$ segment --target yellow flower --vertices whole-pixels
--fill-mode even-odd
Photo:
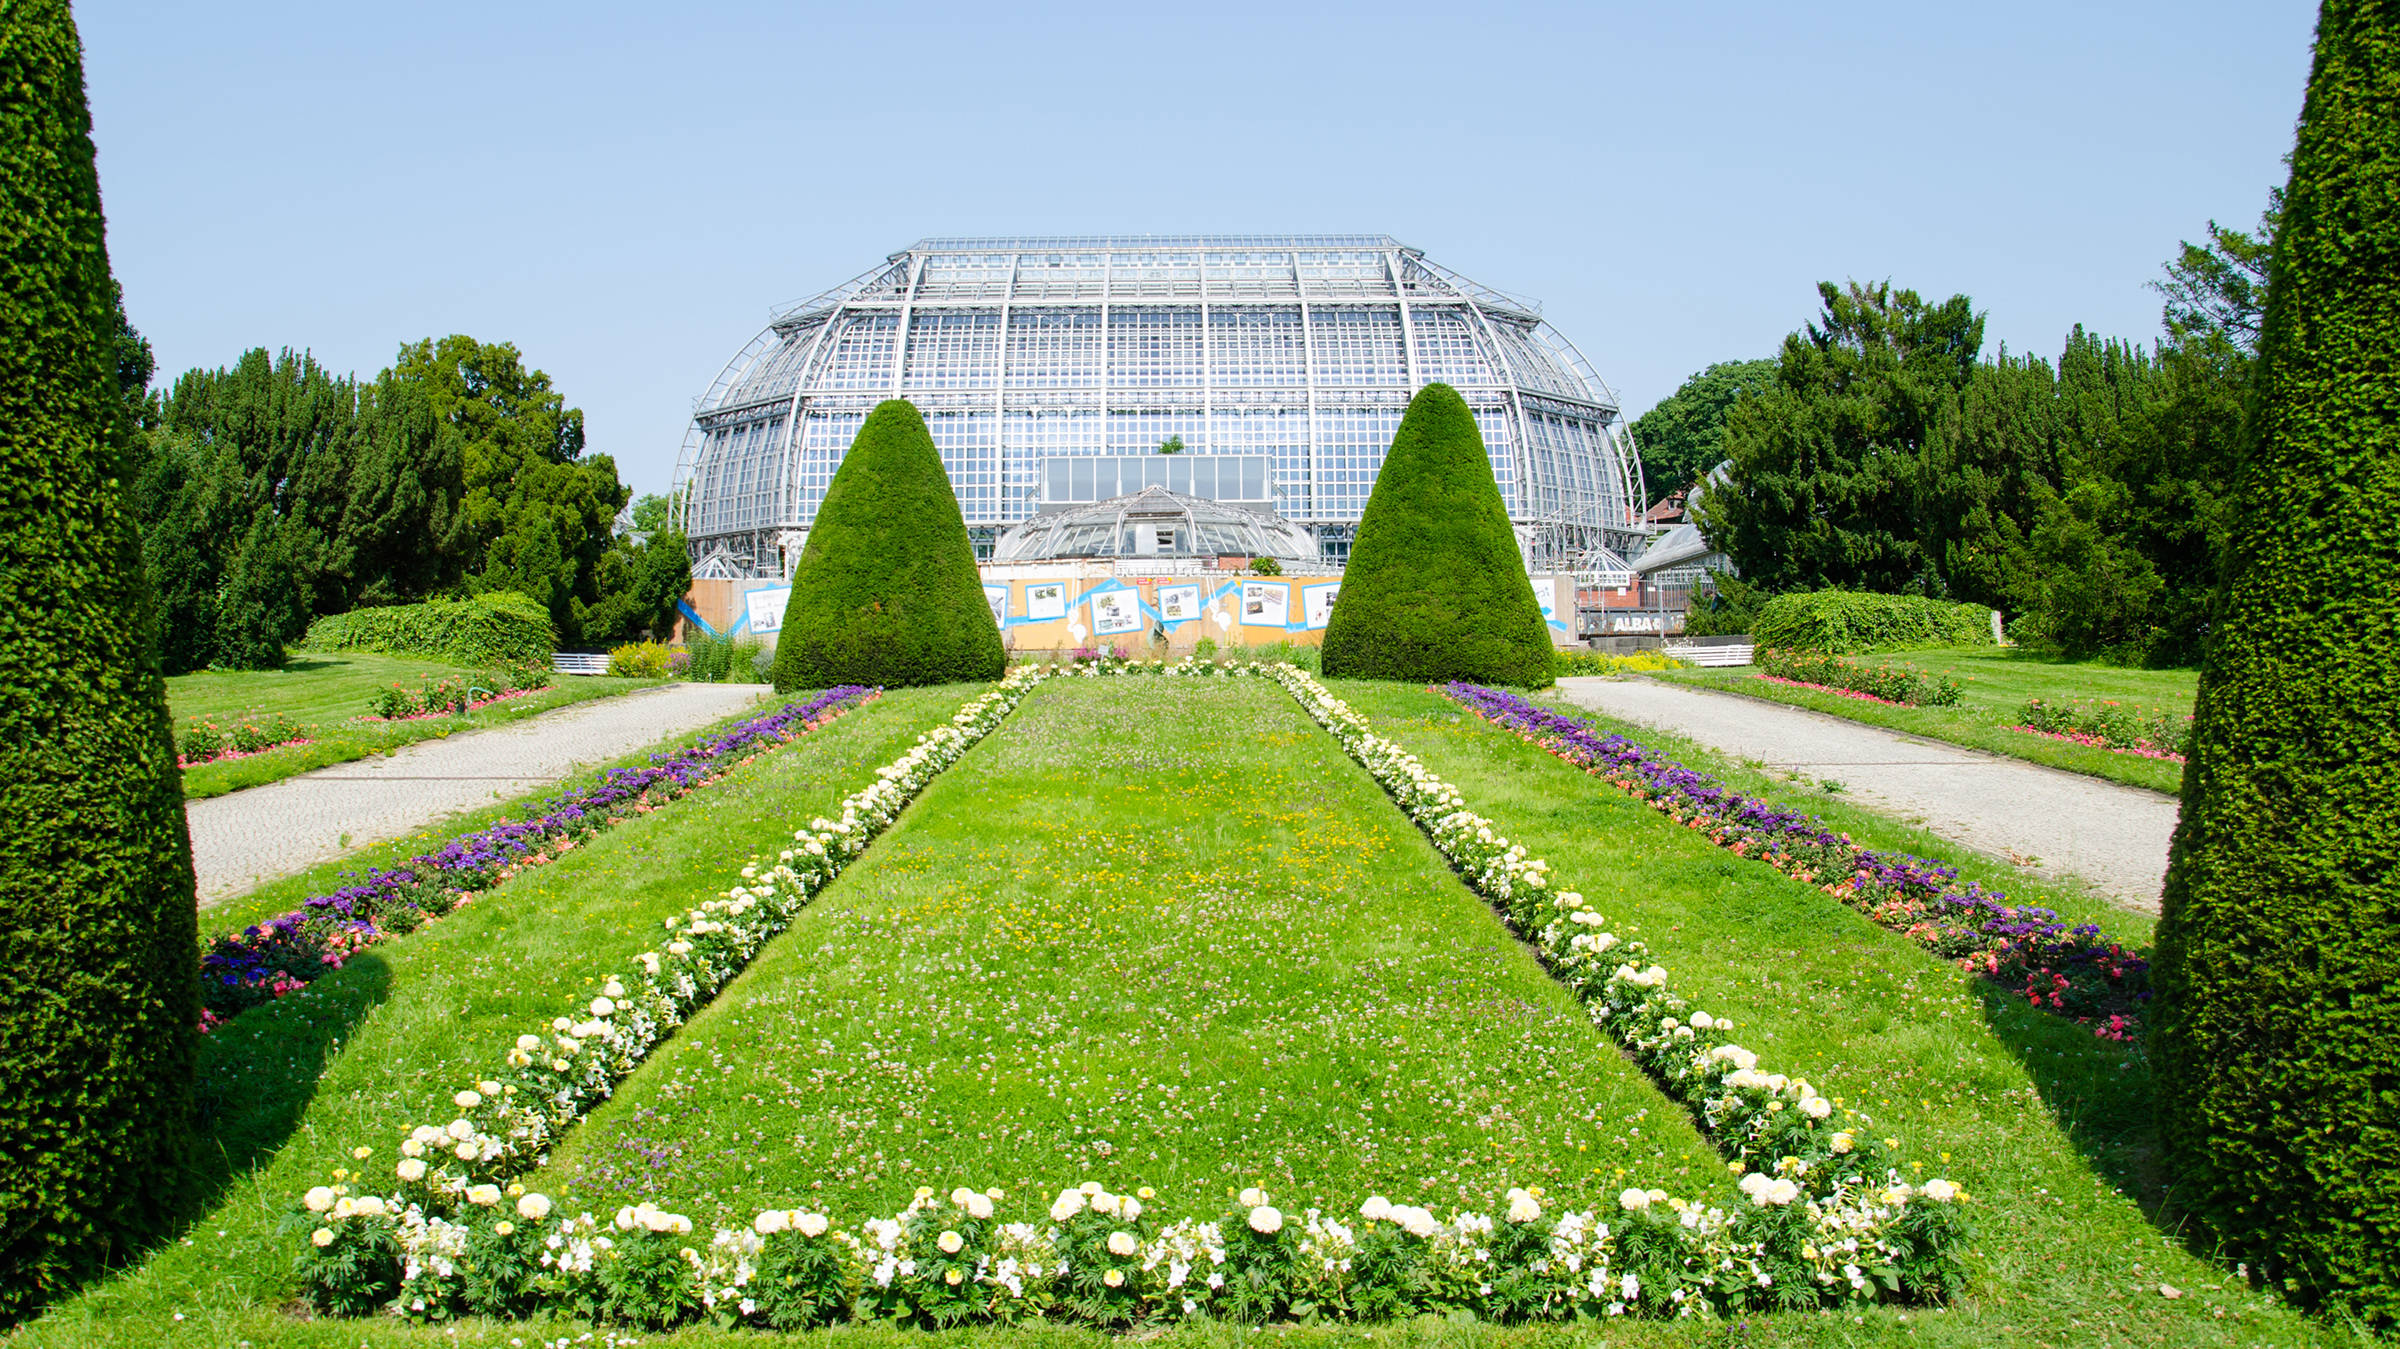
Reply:
[[[351,1155],[358,1160],[365,1160],[372,1155],[373,1149],[369,1146],[361,1145],[353,1149]]]
[[[330,1245],[334,1238],[334,1233],[328,1228],[320,1227],[312,1233],[312,1241],[315,1246],[322,1248]]]
[[[954,1268],[945,1273],[945,1283],[954,1287],[959,1285],[962,1281],[962,1275],[960,1271]]]

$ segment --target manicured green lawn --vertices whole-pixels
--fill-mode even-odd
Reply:
[[[647,1198],[708,1224],[744,1225],[759,1208],[809,1203],[852,1221],[898,1211],[919,1184],[1003,1188],[1000,1218],[1039,1221],[1057,1191],[1090,1178],[1121,1192],[1153,1185],[1160,1215],[1214,1217],[1231,1186],[1264,1185],[1291,1212],[1312,1203],[1346,1214],[1371,1192],[1402,1202],[1498,1210],[1510,1185],[1546,1186],[1559,1203],[1593,1207],[1633,1182],[1719,1203],[1740,1202],[1716,1152],[1539,967],[1373,784],[1281,689],[1263,680],[1169,682],[1141,678],[1054,681],[929,789],[904,819],[570,1137],[530,1186],[560,1196],[567,1211],[605,1212]]]
[[[742,862],[868,782],[928,726],[948,717],[972,690],[956,687],[890,693],[668,808],[625,820],[551,864],[525,873],[408,937],[378,945],[300,993],[246,1014],[204,1041],[200,1085],[210,1108],[198,1168],[214,1199],[181,1243],[54,1309],[7,1341],[27,1345],[358,1343],[362,1327],[307,1328],[285,1316],[292,1251],[276,1227],[295,1196],[364,1142],[389,1159],[400,1132],[499,1058],[515,1037],[654,943],[661,919],[714,896],[734,881]]]
[[[170,712],[178,728],[206,719],[221,725],[278,715],[311,727],[311,743],[190,767],[183,772],[186,799],[205,798],[465,730],[504,724],[559,707],[655,685],[662,681],[591,677],[558,677],[552,685],[466,714],[393,722],[366,721],[373,693],[396,682],[416,687],[426,678],[472,673],[444,663],[363,653],[296,652],[282,669],[270,671],[207,671],[167,679]]]
[[[2144,1214],[2158,1200],[2145,1063],[2138,1051],[2103,1042],[1939,961],[1817,891],[1723,850],[1518,738],[1461,714],[1455,704],[1424,690],[1340,680],[1331,686],[1563,876],[1614,921],[1636,930],[1687,996],[1743,1025],[1742,1039],[1785,1071],[1807,1076],[1828,1094],[1862,1101],[1930,1163],[1934,1156],[1978,1198],[1977,1284],[1958,1307],[1914,1319],[1914,1342],[1981,1344],[2166,1345],[2343,1343],[2345,1336],[2292,1315],[2182,1248]],[[1916,836],[1857,810],[1809,807],[1871,845],[1923,849]],[[1809,1317],[1767,1320],[1768,1343],[1846,1343],[1867,1337]],[[1710,772],[1722,766],[1652,731],[1594,720]],[[2147,919],[2120,913],[2105,919],[2112,931],[2147,941]],[[1983,875],[2024,900],[2046,897],[1995,869]],[[2068,896],[2060,907],[2075,916],[2101,916]],[[1760,785],[1739,772],[1720,775],[1747,791]],[[1978,875],[1978,860],[1938,849]],[[1902,1339],[1895,1316],[1877,1338]]]
[[[1964,694],[1953,708],[1887,706],[1759,680],[1753,667],[1674,670],[1646,676],[1669,682],[1734,691],[1882,727],[2169,793],[2181,791],[2181,764],[2084,746],[2012,730],[2028,697],[2060,702],[2111,700],[2189,715],[2197,688],[2195,670],[2139,670],[2047,660],[2015,648],[1958,647],[1861,657],[1865,661],[1913,665],[1958,679]]]

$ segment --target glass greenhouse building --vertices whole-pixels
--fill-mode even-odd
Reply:
[[[1341,560],[1409,396],[1429,381],[1453,384],[1474,409],[1511,514],[1537,567],[1615,572],[1644,539],[1642,468],[1613,393],[1533,303],[1477,285],[1380,234],[926,239],[841,286],[783,311],[729,362],[699,402],[676,472],[696,577],[776,577],[795,561],[834,470],[869,410],[883,398],[906,397],[923,412],[981,555],[1007,526],[1151,486],[1274,512],[1306,531],[1326,559]],[[1192,468],[1161,480],[1141,462],[1178,439]]]

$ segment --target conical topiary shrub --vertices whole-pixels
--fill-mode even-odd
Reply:
[[[76,34],[65,0],[26,0],[0,7],[0,245],[10,262],[0,273],[0,521],[0,927],[0,1327],[171,1226],[181,1209],[198,1018],[195,884],[138,536],[120,501],[113,297]]]
[[[2327,0],[2320,13],[2316,51],[2278,232],[2249,419],[2251,442],[2234,490],[2244,528],[2210,638],[2158,937],[2152,1058],[2171,1197],[2240,1261],[2298,1298],[2388,1327],[2400,1322],[2400,595],[2391,582],[2400,569],[2400,6],[2363,0]]]
[[[1553,683],[1553,649],[1477,425],[1465,403],[1451,386],[1433,382],[1417,393],[1404,416],[1363,513],[1322,646],[1322,668],[1327,675],[1429,682],[1460,680],[1538,688]]]
[[[880,403],[867,418],[831,481],[796,570],[773,666],[773,683],[779,692],[849,683],[899,687],[999,678],[1005,671],[1005,653],[982,586],[959,506],[924,421],[912,404],[896,399]]]

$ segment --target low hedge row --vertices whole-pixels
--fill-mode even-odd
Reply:
[[[1920,597],[1831,590],[1780,595],[1764,604],[1750,630],[1757,645],[1791,650],[1851,654],[1908,647],[1992,644],[1991,610],[1979,605],[1953,603]]]
[[[301,647],[319,651],[363,651],[440,660],[476,668],[548,663],[556,647],[556,635],[549,612],[530,598],[510,592],[498,592],[458,601],[432,601],[410,605],[360,609],[319,618],[308,628]]]
[[[1935,676],[1913,666],[1872,664],[1852,661],[1827,653],[1760,648],[1754,658],[1762,676],[1864,695],[1870,698],[1897,704],[1944,706],[1956,705],[1962,695],[1961,685],[1946,676]]]

